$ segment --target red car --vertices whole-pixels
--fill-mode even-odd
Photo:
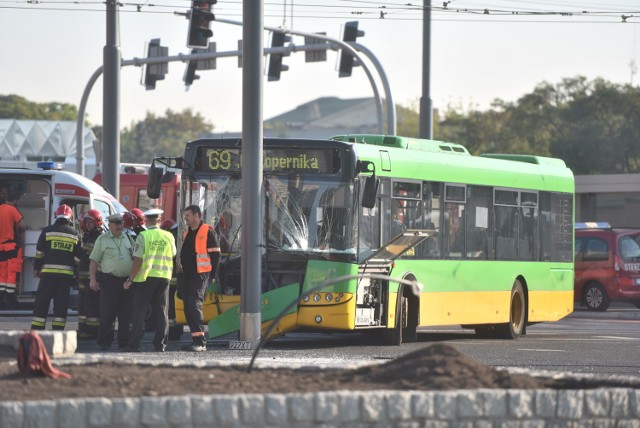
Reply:
[[[577,223],[575,233],[575,272],[574,297],[576,301],[581,301],[589,310],[600,311],[605,311],[613,300],[633,303],[640,308],[640,229],[620,228],[611,228],[608,223]]]

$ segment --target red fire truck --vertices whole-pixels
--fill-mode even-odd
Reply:
[[[134,208],[138,208],[144,211],[154,208],[161,208],[164,212],[163,219],[173,219],[178,221],[177,214],[177,197],[180,186],[180,175],[176,174],[168,181],[162,183],[160,195],[158,199],[152,199],[147,196],[148,165],[128,164],[122,164],[120,170],[120,190],[119,200],[129,211]],[[101,185],[102,182],[102,174],[97,174],[93,180]]]

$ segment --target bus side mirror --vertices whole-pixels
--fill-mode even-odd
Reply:
[[[374,174],[366,178],[362,199],[362,206],[366,208],[374,208],[376,204],[377,194],[378,189],[380,180]]]
[[[160,197],[161,186],[163,174],[163,169],[155,166],[153,161],[150,167],[148,173],[147,193],[148,197],[152,199],[156,199]]]

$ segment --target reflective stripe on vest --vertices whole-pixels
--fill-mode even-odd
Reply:
[[[41,273],[48,273],[63,274],[73,276],[75,272],[75,268],[73,266],[54,264],[43,264],[41,269]]]
[[[170,279],[173,271],[173,262],[172,245],[173,237],[170,232],[165,231],[158,228],[153,228],[140,233],[143,237],[144,247],[144,253],[141,267],[138,273],[134,279],[134,282],[142,282],[146,281],[147,277],[152,277]]]

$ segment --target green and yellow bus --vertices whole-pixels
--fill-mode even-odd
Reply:
[[[518,338],[529,324],[560,319],[573,311],[573,176],[562,160],[528,155],[471,155],[463,146],[445,142],[395,136],[367,135],[344,135],[327,140],[263,139],[263,234],[261,318],[264,330],[294,300],[271,334],[277,335],[298,329],[376,332],[385,343],[395,345],[416,340],[419,327],[460,325],[488,337]],[[200,205],[206,222],[216,227],[223,252],[217,280],[217,292],[204,303],[210,339],[240,330],[241,185],[241,139],[201,139],[187,143],[183,158],[155,158],[152,169],[160,172],[157,163],[182,168],[180,207]],[[161,178],[157,172],[150,174],[150,194]],[[179,320],[183,318],[181,300],[175,301]],[[416,281],[421,287],[410,286],[401,280]]]

